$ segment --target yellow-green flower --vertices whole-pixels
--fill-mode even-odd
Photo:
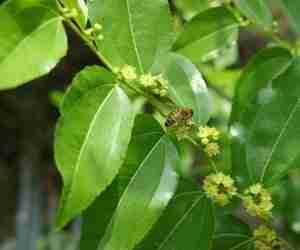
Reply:
[[[211,143],[209,143],[205,145],[204,150],[207,154],[209,157],[213,157],[219,154],[220,152],[220,148],[218,144],[213,142]]]
[[[280,242],[276,233],[274,230],[264,225],[260,225],[254,232],[255,244],[255,250],[271,250],[280,245]]]
[[[204,146],[204,151],[209,155],[207,156],[211,157],[215,156],[220,153],[220,149],[219,145],[214,141],[217,141],[219,139],[220,133],[216,128],[212,127],[204,126],[202,126],[198,128],[198,132],[197,135],[200,140],[202,145]]]
[[[220,133],[216,128],[212,127],[204,126],[200,126],[198,130],[198,134],[197,134],[200,139],[204,139],[213,140],[215,141],[219,139]]]
[[[95,23],[93,27],[95,29],[93,30],[99,31],[103,29],[102,25],[98,23]]]
[[[157,75],[155,76],[150,73],[145,74],[141,75],[139,82],[142,86],[144,88],[148,90],[154,94],[163,97],[167,95],[168,91],[168,81],[165,79],[164,79],[162,75]]]
[[[245,207],[249,214],[253,216],[257,216],[265,219],[271,216],[271,211],[273,207],[272,198],[269,192],[259,183],[249,187],[249,188],[245,190],[243,199],[243,203]]]
[[[120,70],[120,72],[119,72],[121,76],[125,81],[130,82],[136,80],[137,78],[136,68],[130,65],[125,64]]]
[[[158,76],[157,74],[156,79],[160,84],[162,88],[168,89],[169,81],[162,77],[164,76],[161,74],[159,75]]]
[[[234,180],[229,176],[219,172],[220,173],[212,174],[210,175],[205,178],[203,188],[207,196],[220,205],[223,206],[227,205],[229,203],[233,196],[235,196],[237,192],[237,188],[235,186]]]
[[[145,74],[141,75],[140,80],[141,85],[146,88],[155,88],[157,85],[157,83],[154,76],[152,74],[148,73],[149,74]]]

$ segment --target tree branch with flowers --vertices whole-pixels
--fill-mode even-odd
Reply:
[[[297,44],[284,39],[279,34],[278,27],[266,2],[261,0],[207,1],[207,8],[193,14],[185,9],[184,1],[150,0],[95,0],[87,2],[80,0],[7,0],[0,7],[0,16],[5,25],[0,29],[0,57],[1,89],[14,88],[48,73],[66,53],[68,47],[65,26],[73,30],[98,58],[100,65],[88,66],[77,74],[67,90],[59,106],[60,114],[55,135],[55,160],[64,184],[57,216],[57,228],[61,229],[77,216],[82,216],[83,220],[80,248],[84,250],[184,250],[207,250],[222,247],[226,250],[241,249],[271,250],[293,248],[277,232],[274,224],[272,190],[298,163],[300,158],[299,133],[300,63]],[[237,51],[237,41],[240,28],[247,29],[253,26],[259,28],[261,33],[270,40],[270,45],[255,55],[241,72],[236,88],[227,129],[218,129],[210,125],[214,100],[203,75],[210,79],[209,70],[216,65],[225,64],[224,68],[233,63],[231,57],[225,61],[225,57]],[[187,175],[184,171],[184,144],[196,150],[203,164],[208,163],[209,167],[203,172]],[[226,162],[226,171],[222,166],[221,157],[227,149],[231,151],[231,161]]]

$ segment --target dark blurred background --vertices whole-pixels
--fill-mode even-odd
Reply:
[[[55,124],[59,114],[56,105],[61,92],[65,90],[75,74],[87,65],[99,63],[93,55],[69,29],[69,53],[50,74],[14,90],[0,92],[0,195],[1,199],[0,212],[0,250],[32,250],[39,249],[60,250],[65,249],[74,250],[79,236],[80,220],[76,221],[62,233],[53,232],[53,224],[61,185],[61,181],[55,166],[53,155],[53,140]],[[255,27],[241,31],[238,43],[231,53],[224,54],[215,59],[214,63],[199,66],[200,70],[204,73],[215,99],[215,111],[213,121],[219,125],[225,127],[229,114],[231,101],[235,84],[240,74],[240,71],[252,55],[262,48],[269,42],[269,37]],[[295,33],[288,28],[286,15],[275,0],[270,2],[275,18],[279,22],[281,35],[287,39],[291,40],[295,39]],[[285,222],[285,217],[279,214],[280,224],[291,223],[287,230],[294,231],[295,238],[300,237],[300,207],[295,213],[295,218],[290,222]],[[278,200],[287,199],[288,190],[279,190],[278,195]],[[293,189],[296,199],[300,196],[299,185],[295,182],[298,189]],[[202,6],[194,12],[201,11]],[[173,4],[178,7],[178,2]],[[220,61],[225,64],[220,66]]]

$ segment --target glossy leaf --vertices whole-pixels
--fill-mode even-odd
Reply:
[[[284,8],[285,11],[288,16],[290,22],[295,31],[300,32],[300,18],[299,14],[300,8],[300,3],[299,1],[289,0],[279,0]]]
[[[270,48],[264,49],[257,54],[249,63],[244,70],[237,84],[236,91],[232,107],[231,122],[232,123],[242,118],[244,111],[251,105],[252,101],[256,98],[257,94],[260,90],[264,88],[275,78],[283,71],[288,67],[292,60],[292,56],[288,50],[279,47]]]
[[[66,113],[74,107],[76,106],[78,101],[89,91],[96,89],[100,86],[108,84],[114,84],[116,80],[114,75],[103,67],[95,66],[87,66],[82,71],[77,74],[73,80],[72,85],[68,89],[63,99],[61,107],[61,112]]]
[[[143,152],[144,157],[142,161],[138,161],[130,162],[138,157],[136,154],[130,156],[134,158],[128,159],[129,164],[134,164],[139,163],[137,170],[123,194],[117,208],[105,233],[98,247],[98,250],[113,250],[124,249],[129,250],[134,248],[145,236],[158,219],[172,197],[176,189],[178,176],[175,170],[179,162],[178,155],[175,147],[168,137],[162,133],[151,130],[142,129],[135,136],[131,142],[131,145],[134,144],[134,149],[130,148],[128,154],[131,154],[130,150]],[[149,149],[148,142],[148,136],[156,136],[156,141]],[[145,129],[149,126],[144,121]],[[150,150],[144,151],[145,147]]]
[[[178,37],[173,47],[173,50],[186,56],[190,58],[193,62],[197,63],[203,61],[211,55],[216,53],[225,46],[232,43],[236,42],[238,33],[238,29],[239,23],[230,11],[225,8],[221,7],[209,9],[200,13],[188,22],[186,24],[183,31]]]
[[[185,19],[189,20],[190,19],[200,12],[210,8],[210,1],[208,0],[175,0],[174,3],[176,7],[180,10],[185,18]]]
[[[211,113],[212,106],[212,102],[205,82],[201,74],[195,66],[188,59],[183,56],[174,53],[170,55],[170,59],[165,65],[164,73],[165,77],[169,80],[169,93],[172,100],[179,106],[192,108],[194,112],[193,118],[196,123],[205,124],[209,120]]]
[[[270,82],[289,66],[292,59],[291,55],[287,50],[279,48],[272,48],[270,49],[266,49],[258,53],[250,62],[245,69],[237,85],[234,99],[232,107],[230,126],[230,131],[232,138],[232,163],[233,173],[237,178],[239,184],[245,187],[251,184],[254,180],[252,182],[252,172],[253,171],[251,164],[247,162],[246,139],[248,136],[250,122],[254,120],[255,112],[251,117],[248,111],[253,104],[259,93],[270,84]]]
[[[240,250],[248,250],[252,249],[253,243],[252,239],[252,234],[251,230],[248,225],[244,223],[240,220],[229,214],[221,214],[216,217],[216,231],[214,235],[213,250],[223,249],[226,250],[233,250],[231,249]]]
[[[112,216],[113,216],[114,211],[117,206],[119,199],[118,185],[119,185],[118,181],[119,177],[117,177],[109,187],[100,195],[96,199],[88,209],[83,212],[82,221],[80,241],[80,250],[97,250],[98,245],[100,240],[103,236]]]
[[[156,60],[167,52],[170,48],[174,38],[172,21],[167,0],[104,0],[102,1],[91,1],[89,5],[90,17],[93,23],[98,22],[103,25],[103,30],[104,40],[98,42],[99,49],[102,53],[110,62],[114,66],[118,67],[127,64],[137,67],[139,72],[147,72]]]
[[[256,90],[257,91],[243,115],[239,121],[232,125],[231,132],[234,135],[233,156],[237,162],[240,155],[242,160],[239,161],[240,167],[234,166],[238,173],[250,183],[261,181],[267,186],[271,186],[275,184],[292,168],[297,166],[299,160],[300,152],[298,143],[299,141],[299,130],[297,124],[299,121],[299,96],[300,92],[297,84],[300,76],[300,59],[294,60],[292,65],[288,67],[290,60],[288,60],[279,67],[275,68],[269,70],[277,70],[277,77],[272,79],[261,88]]]
[[[55,156],[58,168],[63,178],[64,184],[64,188],[57,223],[58,227],[64,226],[70,219],[79,214],[88,207],[99,194],[110,184],[117,174],[123,162],[127,148],[130,139],[134,116],[133,108],[127,96],[121,88],[111,83],[103,84],[102,79],[97,77],[97,73],[94,74],[94,82],[98,82],[100,86],[86,89],[84,93],[78,92],[81,85],[87,87],[84,82],[78,81],[78,79],[84,79],[85,71],[83,71],[80,76],[76,79],[73,86],[74,90],[69,90],[63,103],[62,114],[57,126],[55,142]],[[77,103],[72,108],[67,105],[71,105],[75,99]]]
[[[160,125],[150,116],[146,115],[142,115],[136,117],[134,128],[133,128],[131,141],[128,148],[128,152],[124,163],[117,177],[107,190],[99,196],[89,208],[83,213],[83,221],[80,245],[81,250],[89,249],[91,250],[96,249],[104,234],[120,198],[137,169],[141,164],[149,152],[163,135],[163,132]],[[143,147],[139,146],[143,143]]]
[[[69,8],[70,9],[75,9],[78,13],[78,14],[75,19],[78,24],[83,28],[85,28],[86,25],[88,20],[88,9],[84,0],[65,0],[61,1],[65,4],[65,6]]]
[[[51,0],[49,1],[39,0],[35,1],[17,0],[12,1],[7,1],[0,6],[0,17],[1,21],[0,38],[0,74],[1,76],[0,89],[7,89],[16,87],[29,81],[48,73],[67,52],[67,38],[62,23],[62,19],[55,10],[55,1]]]
[[[210,250],[212,246],[212,241],[214,230],[214,210],[212,204],[199,189],[198,185],[193,185],[184,181],[182,181],[176,194],[163,214],[161,218],[150,233],[148,237],[135,249],[138,250],[170,250],[178,249],[200,250]]]
[[[242,13],[250,19],[262,25],[267,26],[272,26],[273,19],[272,16],[271,10],[268,5],[267,1],[263,0],[254,0],[248,1],[250,0],[234,0],[235,3],[238,7]]]

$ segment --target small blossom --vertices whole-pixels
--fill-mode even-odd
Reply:
[[[130,82],[136,80],[137,78],[136,70],[135,67],[126,64],[126,65],[123,66],[120,70],[121,77],[126,81]]]
[[[207,143],[204,148],[204,152],[206,152],[209,157],[213,157],[219,154],[220,152],[220,148],[218,144],[213,142],[211,143]]]
[[[146,88],[155,88],[157,85],[157,81],[156,83],[155,78],[156,77],[152,76],[152,74],[148,73],[149,74],[145,74],[141,75],[140,80],[141,85]]]
[[[207,145],[209,143],[209,139],[207,138],[203,138],[202,140],[201,138],[201,142],[203,145]]]
[[[168,89],[162,89],[159,93],[160,96],[163,97],[167,95],[168,93]]]
[[[203,188],[207,196],[213,200],[220,205],[223,206],[227,205],[230,201],[233,196],[237,194],[237,189],[235,186],[234,180],[229,176],[219,172],[220,173],[212,174],[210,175],[205,178]]]
[[[94,26],[93,26],[95,31],[99,31],[103,29],[101,28],[103,28],[101,24],[97,23],[95,23]]]
[[[212,127],[204,126],[202,126],[198,128],[198,132],[197,135],[200,140],[202,145],[204,145],[204,151],[209,155],[207,156],[211,157],[215,156],[220,153],[220,150],[219,145],[215,142],[213,141],[217,141],[219,139],[220,133],[216,128]]]
[[[215,128],[214,127],[202,126],[198,128],[198,134],[197,134],[200,139],[204,139],[204,138],[212,140],[216,140],[215,141],[219,139],[220,132]]]
[[[115,74],[119,74],[120,72],[120,68],[116,67],[113,67],[112,72]]]
[[[257,216],[263,218],[267,218],[271,216],[271,211],[273,207],[272,199],[270,194],[266,189],[262,187],[262,185],[258,183],[258,184],[253,185],[250,187],[244,192],[243,203],[246,209],[249,213],[249,214],[253,216]]]
[[[163,88],[168,89],[168,83],[169,85],[168,80],[164,79],[161,73],[160,75],[158,75],[156,76],[156,80],[159,82],[162,87]]]
[[[91,36],[93,34],[94,30],[93,28],[89,28],[84,30],[84,34],[87,36]]]
[[[68,7],[65,7],[61,8],[61,10],[63,13],[67,13],[71,11],[70,10]]]
[[[100,33],[97,37],[97,40],[101,40],[100,41],[104,39],[104,36],[101,34]]]
[[[203,139],[204,138],[208,139],[210,136],[210,128],[207,126],[201,126],[200,128],[199,126],[198,133],[198,137]]]
[[[146,89],[147,89],[154,94],[163,97],[167,95],[168,93],[168,81],[163,78],[162,75],[157,75],[155,76],[150,73],[145,74],[141,75],[139,83]]]
[[[277,235],[275,231],[268,227],[263,225],[260,225],[254,232],[255,244],[255,250],[271,250],[276,248],[274,247],[280,246],[280,242]]]

